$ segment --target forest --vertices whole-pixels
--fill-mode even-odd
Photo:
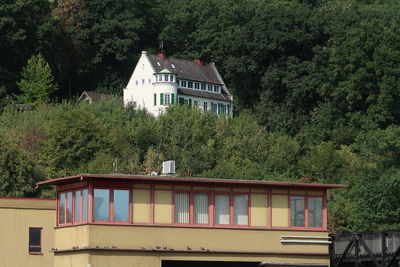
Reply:
[[[161,161],[171,159],[177,160],[177,175],[190,176],[347,184],[347,189],[332,190],[329,197],[330,231],[337,232],[373,230],[400,228],[400,2],[394,0],[78,0],[5,0],[0,3],[0,197],[54,197],[52,188],[36,191],[34,184],[41,180],[79,173],[119,173],[148,174],[153,171],[160,172]],[[175,105],[159,118],[155,118],[143,111],[123,107],[120,98],[142,50],[157,53],[160,41],[168,55],[191,60],[196,58],[215,63],[234,98],[235,113],[233,118],[220,117],[185,106]],[[78,102],[77,97],[85,90],[111,94],[116,96],[94,105]],[[15,106],[19,103],[31,104],[32,110],[22,110]]]

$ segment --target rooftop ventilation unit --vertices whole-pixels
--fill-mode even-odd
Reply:
[[[163,163],[162,170],[162,174],[165,175],[171,175],[175,174],[175,161],[171,160],[167,161],[164,161]]]

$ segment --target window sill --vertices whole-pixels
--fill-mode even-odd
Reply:
[[[30,255],[43,255],[43,253],[41,252],[29,252]]]

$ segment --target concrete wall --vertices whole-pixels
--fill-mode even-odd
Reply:
[[[49,267],[53,266],[54,255],[50,251],[53,246],[54,238],[54,228],[56,216],[56,200],[24,199],[10,199],[0,198],[0,267]],[[29,244],[29,227],[42,227],[42,255],[31,255],[28,250]]]

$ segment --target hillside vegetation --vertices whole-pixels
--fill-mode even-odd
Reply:
[[[34,183],[40,180],[78,173],[142,173],[159,172],[163,160],[176,159],[178,175],[230,178],[298,181],[348,184],[350,188],[337,190],[330,194],[331,229],[335,231],[356,231],[400,227],[400,107],[400,2],[388,0],[180,0],[62,0],[52,2],[45,0],[5,0],[0,5],[0,196],[52,196],[52,190],[34,191]],[[84,89],[120,95],[130,77],[142,49],[155,53],[161,40],[168,55],[192,60],[199,57],[206,61],[214,61],[234,97],[236,110],[234,118],[225,119],[184,106],[174,106],[164,115],[156,119],[145,112],[124,109],[118,98],[91,105],[73,101]],[[14,100],[21,100],[34,106],[33,110],[17,111]],[[40,68],[40,79],[34,76],[36,63]],[[45,80],[39,95],[34,89]]]

